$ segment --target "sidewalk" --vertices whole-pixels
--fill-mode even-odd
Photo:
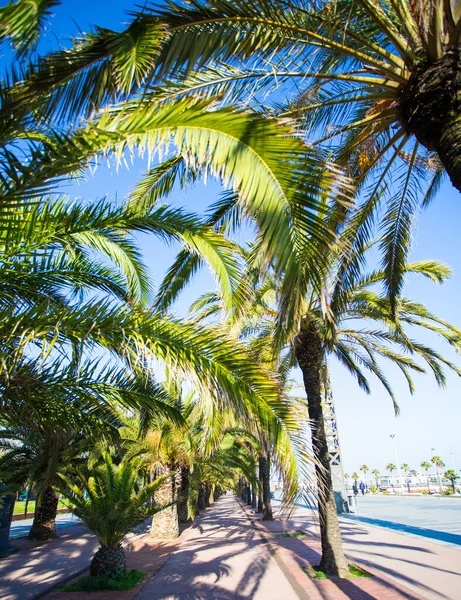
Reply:
[[[87,567],[99,544],[94,536],[82,525],[74,525],[60,530],[56,539],[45,543],[35,542],[25,538],[12,540],[13,545],[20,548],[20,552],[0,561],[0,599],[5,600],[27,600],[45,592],[59,582],[68,578],[73,574]]]
[[[59,529],[57,538],[49,542],[38,542],[24,538],[11,540],[13,545],[20,548],[20,552],[0,561],[0,600],[28,600],[46,595],[58,584],[74,578],[88,569],[92,558],[99,546],[96,538],[82,523]],[[144,542],[143,538],[150,524],[146,522],[126,537],[124,545],[127,550],[127,560],[130,568],[138,568],[152,574],[162,565],[181,538],[173,542],[158,542],[152,541]],[[69,600],[73,594],[61,594],[57,592],[51,592],[52,597],[56,594]],[[112,592],[109,598],[116,600]]]
[[[233,496],[227,494],[205,511],[195,527],[190,530],[190,536],[173,553],[165,564],[143,588],[135,600],[298,600],[299,596],[295,592],[261,537],[251,524]]]
[[[407,588],[429,600],[461,600],[461,548],[434,542],[427,538],[413,536],[381,527],[366,524],[346,518],[341,518],[340,523],[345,551],[350,561],[356,561],[379,576],[389,578],[398,589]],[[286,527],[295,530],[301,530],[318,537],[318,529],[313,512],[308,509],[297,507],[293,517],[286,523]]]
[[[299,507],[290,519],[265,523],[260,521],[251,508],[243,507],[228,493],[203,513],[193,526],[186,529],[177,540],[170,542],[156,542],[144,537],[146,524],[128,537],[128,566],[147,572],[149,576],[138,587],[128,592],[99,592],[89,597],[98,600],[314,600],[460,600],[461,550],[419,538],[341,518],[344,543],[348,558],[374,574],[373,578],[317,580],[306,575],[309,566],[318,564],[320,559],[320,542],[313,512]],[[61,530],[59,538],[45,545],[24,539],[13,542],[22,547],[22,551],[0,562],[0,599],[5,600],[25,600],[44,596],[58,600],[85,600],[89,594],[48,591],[58,583],[69,579],[87,568],[98,544],[94,536],[80,524]]]

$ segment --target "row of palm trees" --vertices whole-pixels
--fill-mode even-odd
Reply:
[[[214,488],[252,486],[261,496],[263,518],[271,518],[269,480],[272,463],[282,474],[286,501],[292,503],[313,463],[317,480],[323,571],[338,576],[349,574],[337,520],[322,403],[331,390],[327,361],[337,357],[368,394],[370,373],[385,387],[398,413],[397,401],[382,366],[388,361],[398,366],[413,393],[412,373],[431,371],[439,385],[444,385],[446,368],[460,374],[460,368],[416,337],[426,330],[459,351],[461,331],[402,294],[405,275],[415,273],[442,284],[451,272],[437,261],[407,262],[412,221],[417,210],[430,202],[446,169],[458,190],[457,138],[451,96],[452,57],[459,44],[459,15],[444,3],[435,14],[431,2],[290,2],[274,1],[174,4],[142,9],[121,32],[99,28],[68,47],[37,58],[32,52],[55,0],[34,3],[20,0],[0,10],[0,39],[13,45],[17,62],[2,83],[0,114],[0,377],[2,412],[2,479],[37,488],[39,495],[32,535],[52,535],[57,494],[63,493],[100,538],[101,548],[93,572],[113,572],[124,565],[120,538],[140,518],[153,513],[154,532],[177,532],[178,511],[190,518],[209,501]],[[77,177],[103,158],[123,163],[128,153],[147,153],[155,162],[137,181],[124,202],[71,202],[63,196],[61,182]],[[155,295],[135,239],[140,232],[153,234],[182,248]],[[160,203],[179,186],[185,188],[211,173],[226,189],[203,217]],[[202,264],[212,270],[218,288],[196,300],[187,320],[172,317],[168,310]],[[110,536],[106,502],[125,504],[129,496],[133,505],[132,518],[118,518],[125,528]],[[249,221],[256,231],[252,243],[243,248],[235,242],[235,233]],[[305,398],[295,397],[290,375],[296,365],[302,371]],[[266,106],[269,92],[281,88],[288,101]],[[369,269],[378,248],[383,268]],[[155,380],[156,363],[161,362],[165,381]],[[310,429],[312,448],[305,442]]]
[[[442,481],[442,471],[446,466],[440,456],[435,455],[431,458],[431,462],[425,461],[421,462],[420,467],[425,473],[427,482],[429,482],[429,470],[433,465],[436,469],[440,492],[443,488]],[[455,484],[459,477],[454,469],[449,469],[444,473],[444,477],[451,482],[453,492],[456,492]],[[366,481],[367,472],[371,469],[364,463],[358,470],[362,473],[362,477],[356,472],[352,473],[351,479],[352,479],[356,482],[362,479]],[[389,463],[386,467],[386,471],[389,472],[391,483],[393,480],[393,473],[397,471],[398,467],[393,463]],[[380,488],[380,480],[381,474],[378,469],[374,469],[370,472],[374,475],[377,490]],[[400,465],[400,469],[407,477],[412,470],[408,463],[404,463]],[[344,475],[346,482],[350,479],[349,474],[345,473]],[[394,487],[393,482],[391,487]]]

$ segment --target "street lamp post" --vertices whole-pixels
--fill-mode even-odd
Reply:
[[[395,434],[391,434],[390,437],[392,440],[393,445],[396,459],[399,476],[400,484],[400,488],[402,495],[404,492],[403,481],[400,467],[400,463],[397,451],[395,440]]]

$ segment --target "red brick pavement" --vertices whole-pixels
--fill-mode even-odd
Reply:
[[[136,541],[130,544],[126,549],[127,565],[128,569],[137,569],[148,574],[137,586],[128,591],[111,591],[92,593],[91,597],[100,600],[129,600],[133,599],[150,579],[163,565],[175,549],[189,537],[190,533],[190,529],[185,529],[177,540],[167,541],[157,541],[151,540],[147,537]],[[57,589],[45,595],[46,600],[82,600],[89,597],[87,592],[64,592]],[[88,571],[81,574],[69,583],[73,583],[82,577],[88,575]]]

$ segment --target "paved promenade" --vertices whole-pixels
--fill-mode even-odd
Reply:
[[[345,550],[349,558],[371,569],[376,573],[390,578],[397,586],[404,586],[430,600],[461,600],[461,548],[432,541],[426,538],[398,532],[391,530],[343,518],[340,519]],[[297,508],[293,517],[289,522],[290,527],[314,534],[318,532],[315,520],[316,513],[304,508]]]
[[[147,579],[131,592],[104,592],[90,596],[102,600],[297,600],[460,600],[461,570],[461,549],[388,530],[342,519],[343,536],[348,557],[370,571],[376,577],[340,580],[314,580],[306,574],[312,564],[319,564],[320,544],[312,511],[298,508],[293,517],[266,524],[258,520],[253,510],[243,506],[229,493],[204,512],[192,527],[187,528],[176,542],[155,542],[145,537],[146,526],[129,537],[128,565],[149,573]],[[0,599],[5,600],[26,600],[43,596],[57,583],[68,579],[87,568],[98,544],[95,538],[81,524],[61,530],[59,538],[45,545],[21,540],[14,541],[23,548],[20,553],[0,562]],[[52,591],[45,597],[62,600],[79,600],[87,595]]]
[[[137,596],[136,600],[297,600],[299,597],[295,592],[258,532],[252,527],[236,500],[229,493],[207,510],[188,539],[181,544],[154,577],[148,582]]]

